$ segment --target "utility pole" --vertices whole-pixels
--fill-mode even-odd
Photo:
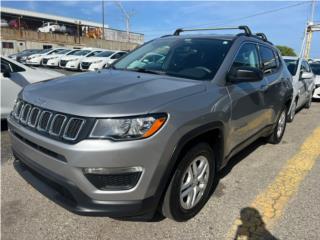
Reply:
[[[104,41],[105,37],[105,27],[104,18],[105,20],[104,13],[104,0],[102,0],[102,38]]]
[[[310,56],[311,44],[312,42],[313,32],[320,31],[320,23],[315,23],[314,20],[314,15],[316,7],[316,0],[313,0],[312,2],[311,13],[310,18],[307,24],[305,32],[305,43],[304,54],[304,58],[308,59]]]
[[[121,3],[122,2],[116,1],[115,2],[120,9],[123,14],[125,18],[126,30],[127,37],[127,41],[130,42],[130,18],[131,18],[130,14],[126,11]]]

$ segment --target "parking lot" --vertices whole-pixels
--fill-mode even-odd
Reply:
[[[167,219],[160,220],[156,222],[143,222],[121,221],[104,217],[84,217],[75,215],[63,209],[43,196],[21,178],[12,167],[13,157],[10,150],[10,142],[7,131],[1,131],[1,154],[2,162],[1,167],[2,177],[1,181],[2,187],[2,239],[113,239],[241,239],[299,239],[318,240],[320,235],[320,190],[318,186],[320,181],[320,102],[313,102],[311,109],[307,110],[303,109],[298,113],[294,122],[287,125],[287,129],[282,142],[278,145],[271,145],[259,140],[233,158],[229,164],[220,174],[221,178],[214,194],[201,212],[196,217],[185,223],[177,223]]]

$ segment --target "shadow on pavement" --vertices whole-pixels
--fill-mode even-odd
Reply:
[[[8,130],[7,120],[3,120],[2,118],[1,123],[1,132],[4,131]]]
[[[238,226],[237,231],[234,238],[232,239],[237,240],[243,239],[250,240],[279,240],[279,239],[273,236],[266,228],[265,223],[264,223],[260,214],[259,211],[254,208],[248,207],[244,208],[240,211],[240,219],[242,223],[242,224]]]

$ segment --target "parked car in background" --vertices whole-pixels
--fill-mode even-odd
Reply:
[[[61,51],[60,51],[54,54],[48,55],[43,57],[42,61],[42,65],[48,67],[57,67],[59,66],[59,62],[61,58],[70,54],[70,55],[80,50],[78,49],[66,49]]]
[[[49,49],[44,49],[40,52],[35,54],[29,55],[26,60],[26,64],[29,65],[31,65],[40,66],[42,61],[43,57],[50,55],[52,55],[65,50],[65,48],[53,48]]]
[[[80,62],[84,59],[88,57],[92,57],[95,56],[103,51],[104,50],[83,49],[81,50],[76,52],[71,55],[69,55],[61,57],[59,64],[59,67],[71,70],[80,70]]]
[[[9,25],[7,21],[8,20],[2,19],[1,20],[1,28],[9,27]]]
[[[44,22],[42,26],[38,28],[38,32],[49,33],[49,32],[53,32],[66,33],[67,31],[67,30],[66,26],[62,25],[60,25],[57,23],[50,22],[46,22],[45,24]]]
[[[311,63],[310,66],[312,70],[315,75],[315,88],[313,96],[314,99],[320,99],[320,61],[318,62],[314,61],[316,62]]]
[[[21,63],[23,63],[22,61],[23,59],[25,63],[25,61],[27,56],[31,55],[32,54],[38,53],[39,52],[43,50],[41,49],[26,49],[24,50],[14,54],[9,55],[8,58],[15,60]],[[22,57],[24,57],[25,55],[25,58],[22,59]]]
[[[150,41],[117,61],[108,71],[98,71],[65,77],[60,80],[29,85],[20,93],[13,112],[8,118],[15,168],[28,182],[52,200],[74,213],[100,216],[150,218],[157,212],[176,221],[187,221],[196,215],[204,206],[211,196],[219,176],[218,172],[227,164],[230,159],[254,141],[262,137],[274,145],[280,142],[285,132],[287,112],[292,100],[292,89],[291,76],[275,46],[255,35],[245,26],[239,26],[246,33],[231,35],[213,35],[191,34],[178,36],[183,30],[177,30],[175,34]],[[146,63],[141,60],[150,53],[162,53],[164,59]],[[32,119],[29,125],[24,124],[27,119]]]
[[[291,106],[288,113],[288,120],[290,123],[294,119],[296,111],[303,107],[310,108],[312,101],[313,92],[315,87],[315,77],[308,63],[305,59],[298,57],[285,56],[283,57],[288,69],[292,76],[293,86],[293,97]]]
[[[96,70],[105,68],[112,63],[126,54],[127,54],[127,52],[121,51],[115,51],[107,50],[109,51],[104,51],[94,56],[84,58],[81,62],[80,65],[80,69],[83,71],[94,71]]]
[[[14,102],[18,94],[22,88],[31,83],[50,79],[59,77],[64,76],[63,74],[53,71],[31,68],[6,57],[1,57],[1,119],[6,118],[14,106]]]

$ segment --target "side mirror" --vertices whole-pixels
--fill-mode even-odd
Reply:
[[[5,70],[2,72],[3,76],[3,77],[10,78],[11,74],[9,70]]]
[[[300,79],[302,80],[303,79],[309,79],[313,77],[313,73],[311,72],[302,72],[301,75]]]
[[[236,82],[250,82],[259,81],[263,79],[263,74],[262,70],[256,68],[250,67],[240,67],[236,68],[232,68],[227,75],[227,79],[228,81],[233,83]]]

